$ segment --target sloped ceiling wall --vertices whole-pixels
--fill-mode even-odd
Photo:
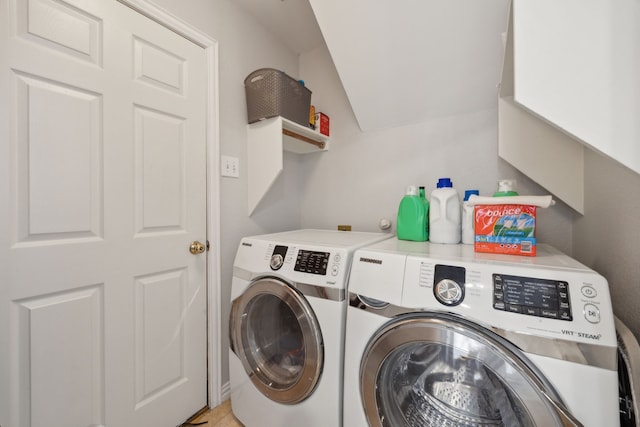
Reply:
[[[496,107],[504,51],[502,34],[506,32],[509,0],[407,0],[385,1],[353,0],[309,0],[360,127],[364,131],[414,123],[438,117],[468,113]]]
[[[282,44],[296,54],[300,54],[321,46],[324,42],[308,0],[229,0],[234,4],[240,7],[280,40]]]

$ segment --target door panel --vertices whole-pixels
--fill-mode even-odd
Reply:
[[[97,154],[102,151],[102,139],[100,134],[102,109],[101,97],[97,94],[61,83],[32,76],[16,73],[15,78],[18,126],[17,130],[18,172],[14,206],[18,206],[15,228],[18,232],[17,243],[40,241],[61,240],[82,237],[102,237],[102,209],[101,160]]]
[[[185,148],[184,119],[137,106],[134,109],[134,116],[136,159],[136,231],[140,234],[171,231],[185,231]],[[157,170],[163,171],[160,175]]]
[[[23,419],[30,420],[33,426],[87,426],[104,424],[104,363],[103,356],[104,330],[102,306],[104,302],[101,286],[93,286],[53,295],[45,295],[16,302],[12,315],[16,325],[23,333],[19,335],[19,342],[15,349],[20,362],[17,373],[18,382],[22,385],[19,398],[20,402],[29,402],[37,410],[30,412],[21,404],[24,414]],[[59,405],[61,401],[68,402],[63,412]],[[64,331],[65,333],[52,333],[52,331]],[[55,390],[55,399],[50,393]]]
[[[0,34],[0,225],[0,346],[9,351],[0,353],[0,426],[147,426],[179,424],[207,403],[206,254],[191,255],[188,247],[193,240],[206,241],[206,108],[207,67],[204,49],[116,1],[56,0],[0,0],[0,16],[7,31]]]
[[[134,77],[139,80],[162,89],[182,95],[185,95],[185,69],[186,61],[180,57],[175,55],[159,46],[156,46],[145,40],[135,38],[134,41]]]
[[[100,64],[102,48],[101,42],[102,30],[102,20],[79,8],[75,8],[69,4],[59,0],[28,0],[15,3],[17,10],[17,21],[18,35],[36,43],[41,44],[48,49],[55,50],[67,55],[96,64]]]
[[[173,388],[186,381],[184,349],[186,341],[184,328],[176,330],[175,325],[180,325],[180,319],[187,295],[186,276],[185,268],[179,270],[156,273],[136,279],[136,366],[136,406],[142,406],[155,397],[169,392]]]

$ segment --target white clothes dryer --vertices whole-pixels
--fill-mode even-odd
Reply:
[[[231,296],[229,367],[232,411],[246,427],[281,427],[287,425],[313,427],[342,426],[342,410],[344,331],[347,302],[346,291],[353,252],[359,247],[392,237],[389,233],[348,232],[323,230],[298,230],[289,232],[242,238],[237,252],[234,265]]]
[[[475,253],[471,245],[447,245],[392,239],[355,251],[350,280],[345,350],[344,425],[349,427],[506,426],[619,426],[617,359],[617,342],[608,284],[604,277],[551,247],[539,244],[537,257],[527,257]]]

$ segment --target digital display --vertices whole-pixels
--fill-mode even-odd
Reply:
[[[327,267],[330,254],[329,252],[323,252],[300,250],[298,253],[294,269],[294,271],[304,272],[313,274],[326,275]]]
[[[494,299],[494,309],[529,315],[566,320],[572,320],[569,296],[568,282],[507,275],[493,274]]]
[[[558,310],[558,295],[555,283],[533,282],[515,280],[512,278],[505,278],[503,285],[504,293],[504,299],[505,303],[522,305],[523,306],[549,309],[554,310]]]

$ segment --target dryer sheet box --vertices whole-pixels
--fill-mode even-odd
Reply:
[[[329,117],[325,114],[321,112],[317,112],[319,113],[315,113],[315,120],[317,131],[326,136],[330,136],[330,121]]]
[[[474,248],[475,252],[530,256],[536,256],[536,247],[535,228],[537,207],[532,205],[507,204],[503,205],[474,205]]]

